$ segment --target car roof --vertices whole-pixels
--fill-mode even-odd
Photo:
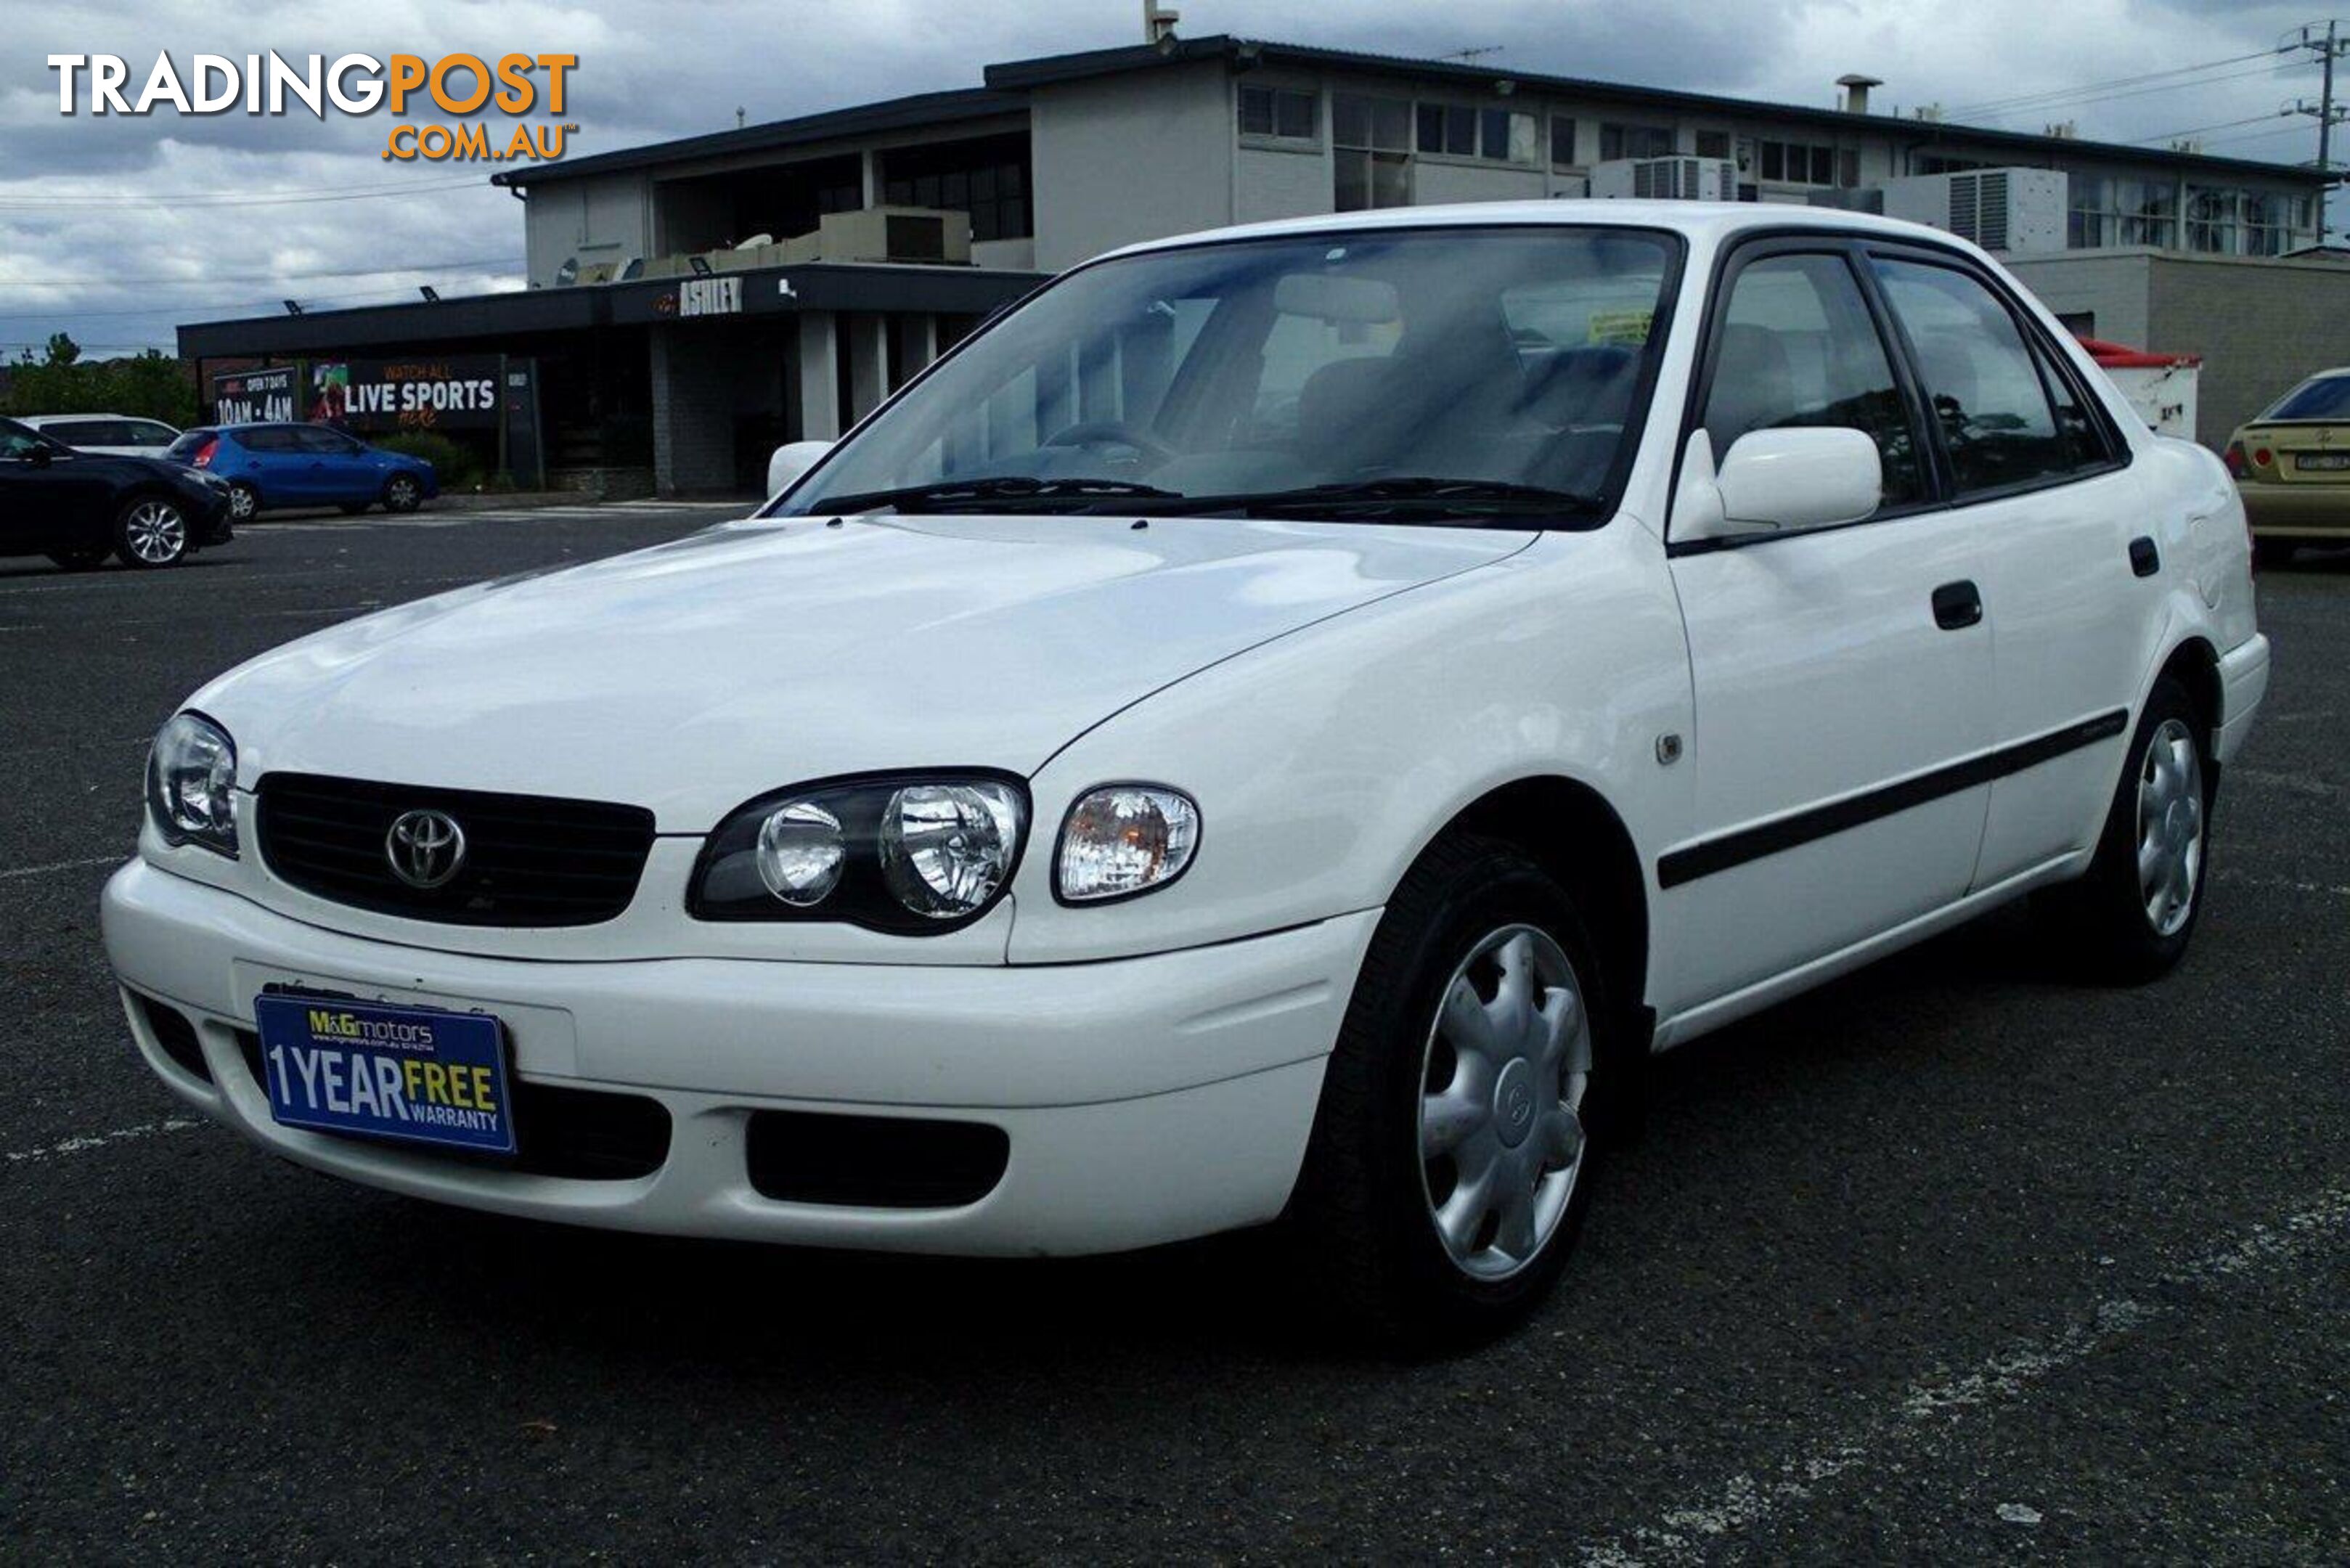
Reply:
[[[1800,229],[1877,234],[1887,238],[1930,244],[1979,257],[1985,253],[1946,230],[1860,212],[1771,202],[1595,199],[1569,199],[1408,206],[1279,220],[1216,229],[1139,243],[1106,253],[1110,255],[1127,255],[1229,239],[1349,234],[1372,230],[1512,227],[1544,225],[1600,226],[1663,230],[1717,244],[1747,231]]]
[[[139,416],[100,411],[86,411],[75,413],[26,415],[15,416],[20,423],[37,428],[48,423],[70,421],[96,420],[133,421],[169,426],[169,421],[146,416]]]

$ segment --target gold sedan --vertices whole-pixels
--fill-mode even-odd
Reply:
[[[2263,566],[2283,564],[2301,545],[2350,541],[2350,367],[2322,371],[2301,383],[2255,420],[2236,431],[2224,457],[2236,478],[2254,536],[2257,557]]]

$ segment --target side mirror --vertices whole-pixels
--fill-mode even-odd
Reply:
[[[770,499],[787,489],[810,469],[832,448],[833,442],[825,441],[801,441],[784,444],[773,451],[767,471],[766,493]]]
[[[1671,529],[1675,540],[1729,538],[1763,533],[1790,532],[1861,521],[1877,510],[1882,499],[1882,458],[1873,438],[1852,429],[1803,427],[1753,431],[1735,441],[1717,471],[1708,432],[1694,432],[1686,453]]]
[[[56,454],[53,449],[45,443],[34,445],[26,454],[26,459],[29,465],[35,468],[47,468],[52,462]]]

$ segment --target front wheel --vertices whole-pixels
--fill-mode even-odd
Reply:
[[[1399,887],[1376,932],[1330,1064],[1300,1183],[1287,1217],[1312,1263],[1315,1293],[1338,1306],[1348,1327],[1394,1349],[1422,1350],[1475,1342],[1504,1329],[1532,1309],[1554,1284],[1571,1249],[1589,1192],[1595,1091],[1606,1091],[1614,1020],[1584,926],[1567,894],[1533,861],[1504,843],[1460,836],[1431,846]]]
[[[414,513],[421,505],[422,494],[421,483],[412,475],[398,474],[388,481],[383,491],[383,503],[388,512],[398,514]]]
[[[2127,983],[2157,979],[2180,961],[2199,916],[2207,877],[2209,823],[2215,793],[2205,751],[2205,725],[2189,695],[2178,682],[2167,677],[2156,682],[2137,727],[2095,857],[2082,879],[2049,896],[2050,930],[2076,950],[2093,971]]]
[[[185,558],[189,548],[190,530],[186,515],[174,502],[154,496],[136,497],[124,507],[118,519],[116,554],[124,565],[136,568],[159,568],[177,565]]]

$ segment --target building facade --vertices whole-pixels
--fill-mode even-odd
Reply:
[[[2016,184],[2055,203],[2032,233],[2057,253],[2272,258],[2317,244],[2324,179],[2290,166],[1971,128],[1869,111],[1867,78],[1846,77],[1843,108],[1770,104],[1465,64],[1413,60],[1237,38],[1163,36],[1149,44],[990,66],[978,85],[495,175],[525,201],[527,294],[182,329],[186,354],[345,352],[393,341],[452,348],[515,337],[540,361],[557,465],[644,466],[665,494],[743,490],[776,441],[836,435],[980,318],[1054,273],[1120,244],[1238,223],[1388,206],[1606,194],[1638,161],[1694,159],[1718,198],[1883,208],[1901,182],[1986,170],[2045,171]],[[2099,330],[2130,337],[2126,310]],[[365,347],[336,337],[348,329],[379,335]]]

